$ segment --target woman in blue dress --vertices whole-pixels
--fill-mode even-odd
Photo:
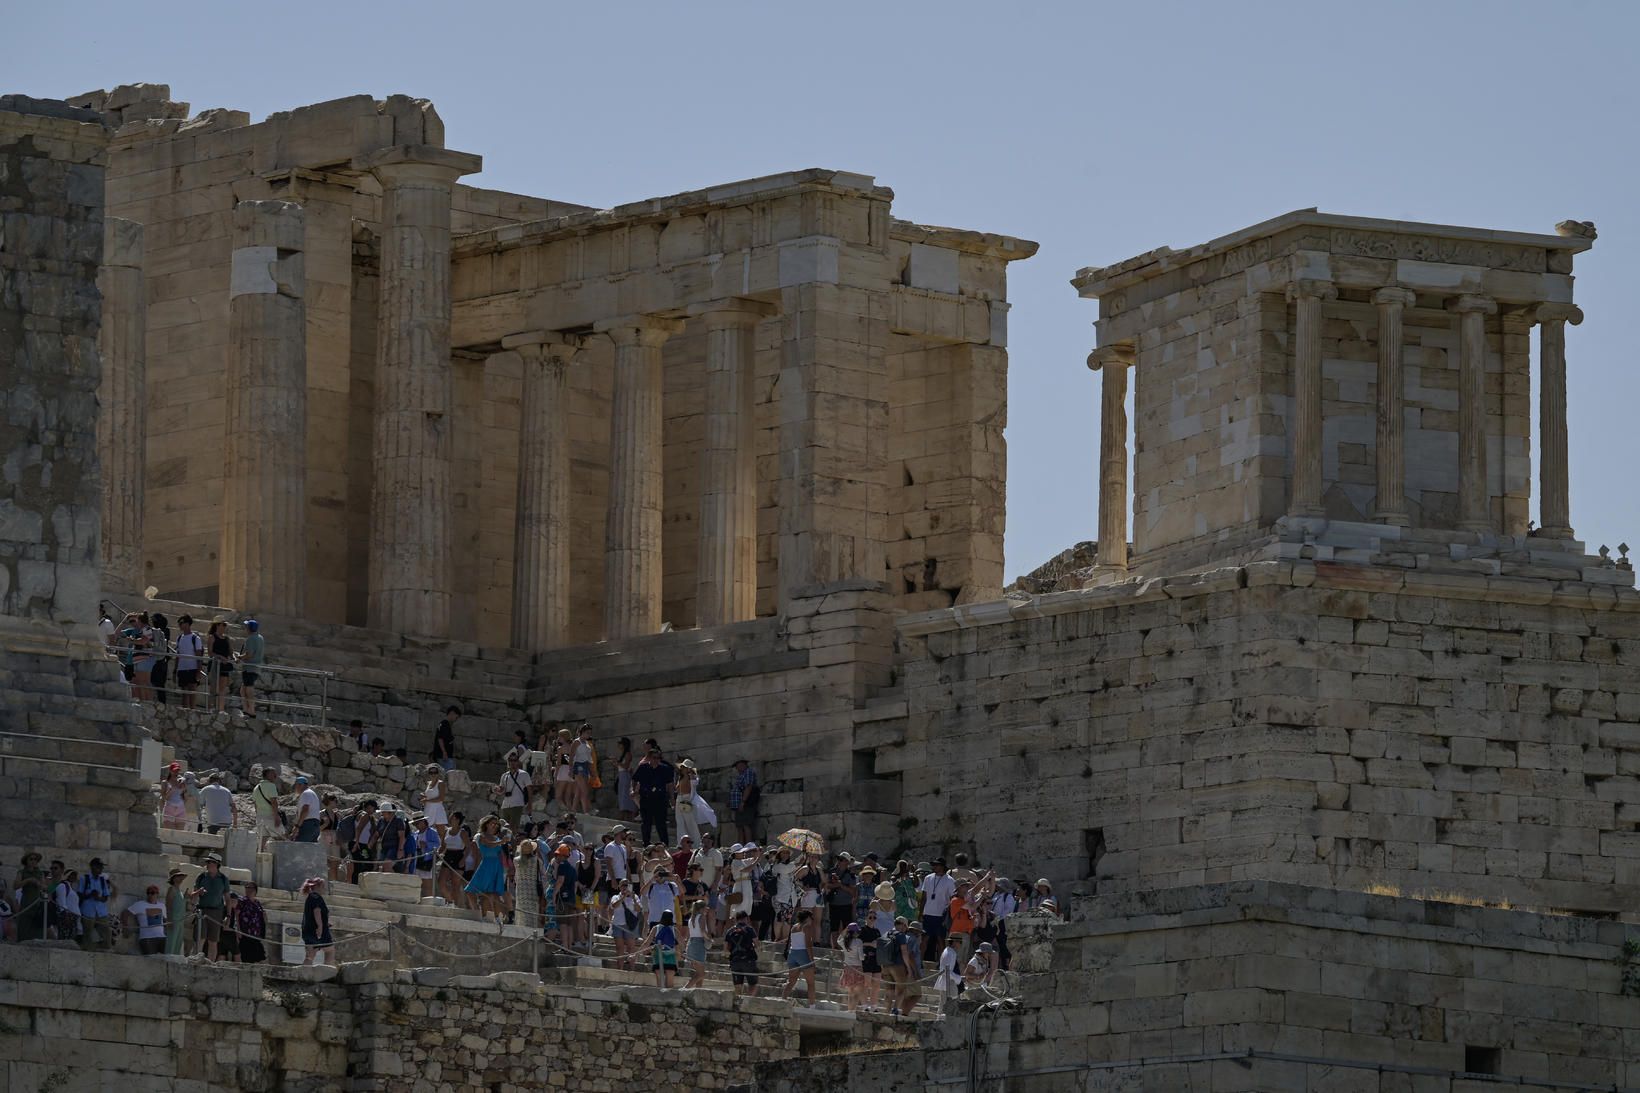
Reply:
[[[476,840],[480,854],[480,863],[463,891],[478,898],[481,914],[495,916],[498,925],[503,922],[503,907],[507,884],[506,870],[503,862],[504,842],[500,836],[501,820],[492,814],[482,819]]]

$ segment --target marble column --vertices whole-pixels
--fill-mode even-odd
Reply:
[[[1539,408],[1540,448],[1540,515],[1538,535],[1547,538],[1570,539],[1575,536],[1570,523],[1565,338],[1565,327],[1568,321],[1577,326],[1583,319],[1582,310],[1571,304],[1551,303],[1540,305],[1535,316],[1540,326],[1540,385]]]
[[[1405,428],[1403,350],[1403,312],[1416,303],[1416,294],[1409,289],[1387,286],[1375,292],[1371,298],[1377,309],[1379,348],[1377,380],[1376,463],[1377,474],[1376,503],[1373,519],[1386,524],[1405,526],[1410,525],[1405,486]]]
[[[571,467],[568,374],[582,340],[549,332],[535,332],[503,338],[503,349],[516,351],[523,361],[512,607],[512,647],[541,652],[567,643],[570,612]]]
[[[1293,459],[1289,515],[1300,517],[1320,517],[1325,511],[1322,503],[1323,465],[1322,353],[1321,348],[1323,302],[1336,298],[1337,292],[1332,282],[1299,280],[1287,287],[1288,298],[1295,303],[1293,401]]]
[[[304,236],[305,218],[302,207],[289,201],[243,201],[234,210],[229,312],[229,349],[226,382],[225,462],[219,573],[221,603],[237,609],[297,618],[303,614],[306,576],[306,398],[307,394]]]
[[[643,316],[632,316],[599,323],[596,330],[609,336],[615,348],[611,418],[610,462],[605,544],[605,637],[612,640],[658,632],[661,624],[663,463],[662,348],[667,339],[682,328],[682,321]]]
[[[1447,303],[1448,309],[1458,315],[1459,341],[1459,529],[1482,532],[1494,530],[1490,515],[1490,493],[1488,483],[1485,372],[1486,338],[1486,317],[1497,312],[1495,300],[1479,295],[1463,295]]]
[[[755,338],[757,323],[773,309],[747,301],[729,301],[700,309],[706,329],[706,380],[697,579],[696,624],[703,628],[755,618],[756,603],[757,490],[754,399]]]
[[[102,298],[102,322],[98,339],[102,361],[97,428],[102,487],[102,564],[104,584],[113,591],[134,592],[142,589],[143,515],[146,436],[145,383],[146,290],[143,269],[143,226],[128,219],[104,218],[104,251],[97,282]]]
[[[452,190],[458,177],[481,169],[479,156],[424,146],[397,146],[354,161],[356,167],[370,170],[382,186],[381,240],[375,396],[369,622],[372,628],[435,637],[447,636],[450,627],[451,571],[450,539],[452,432],[450,238]]]
[[[1088,357],[1088,367],[1101,372],[1101,421],[1097,550],[1099,567],[1125,570],[1128,565],[1128,457],[1128,419],[1126,401],[1129,386],[1128,371],[1136,361],[1133,346],[1112,345],[1096,348]]]

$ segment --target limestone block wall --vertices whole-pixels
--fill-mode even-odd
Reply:
[[[442,969],[394,970],[388,964],[359,962],[319,969],[224,965],[198,966],[159,959],[32,946],[10,948],[0,973],[0,1072],[8,1088],[86,1093],[116,1086],[138,1093],[327,1088],[406,1093],[432,1084],[455,1093],[550,1087],[666,1088],[684,1072],[692,1089],[744,1088],[756,1065],[796,1058],[804,1049],[804,1036],[789,1005],[770,999],[736,999],[722,991],[668,992],[644,988],[602,989],[548,985],[526,972],[457,977]],[[910,1037],[883,1022],[866,1026],[844,1042],[856,1051],[905,1047]]]
[[[1057,929],[1054,937],[1014,942],[1023,1009],[978,1017],[980,1088],[1055,1093],[1106,1087],[1282,1093],[1315,1090],[1477,1090],[1518,1083],[1548,1089],[1633,1088],[1640,1077],[1640,999],[1622,992],[1623,946],[1634,927],[1612,922],[1258,882],[1188,888],[1093,901],[1085,919]],[[920,1081],[906,1084],[903,1058],[865,1056],[850,1088],[868,1093],[937,1088],[968,1073],[968,1020],[947,1020],[923,1030]]]
[[[1059,881],[1085,881],[1101,892],[1256,878],[1360,889],[1382,882],[1410,891],[1453,891],[1524,906],[1608,913],[1632,908],[1640,879],[1634,808],[1640,792],[1640,598],[1631,588],[1562,581],[1411,572],[1325,563],[1259,563],[1238,569],[904,618],[904,742],[889,737],[875,752],[875,770],[901,776],[907,843],[921,854],[965,848],[1009,872],[1030,868]]]

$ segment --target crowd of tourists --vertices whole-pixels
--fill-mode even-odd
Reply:
[[[133,700],[166,704],[173,700],[183,708],[225,712],[229,709],[230,690],[237,690],[244,717],[257,718],[256,689],[265,667],[265,640],[256,619],[244,621],[245,637],[234,648],[225,619],[213,620],[204,634],[197,631],[191,614],[180,614],[174,635],[168,617],[158,612],[131,612],[117,621],[109,603],[99,604],[99,633],[107,653],[118,661],[123,679],[131,686]]]

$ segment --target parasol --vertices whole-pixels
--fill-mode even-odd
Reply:
[[[782,845],[805,854],[819,854],[825,851],[825,840],[821,835],[809,829],[795,828],[778,835],[778,842]]]

